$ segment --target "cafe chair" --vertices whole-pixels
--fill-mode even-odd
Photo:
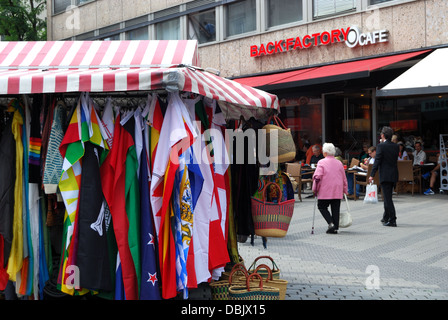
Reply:
[[[300,177],[300,172],[301,164],[297,162],[293,162],[295,163],[286,163],[285,165],[286,169],[286,173],[292,178],[294,179],[297,184],[297,186],[299,185]],[[299,199],[300,197],[300,192],[299,194]]]
[[[419,166],[413,166],[413,177],[416,184],[418,184],[419,192],[420,195],[422,192],[422,176],[421,167]]]
[[[311,174],[312,176],[312,172],[307,171],[306,169],[304,173],[303,172],[302,167],[300,163],[286,163],[286,172],[292,177],[296,180],[298,186],[297,189],[298,197],[301,202],[302,202],[301,191],[302,193],[302,185],[307,183],[308,182],[312,182],[312,178],[308,179],[302,179],[302,174]]]
[[[355,166],[359,166],[360,161],[358,159],[354,158],[352,158],[350,165],[348,168],[351,168]]]
[[[303,167],[300,167],[300,178],[298,182],[298,190],[299,200],[302,201],[301,197],[302,187],[305,183],[305,186],[308,182],[312,183],[313,181],[312,176],[314,172],[314,170],[305,169],[304,171]],[[303,178],[303,175],[309,175],[312,177],[310,178]]]
[[[416,184],[416,180],[417,180],[414,174],[414,170],[412,160],[398,160],[397,163],[398,171],[399,175],[398,179],[398,183],[402,183],[411,182],[412,186],[412,195],[414,195],[414,185]],[[396,189],[398,195],[398,192],[399,188],[396,188]]]

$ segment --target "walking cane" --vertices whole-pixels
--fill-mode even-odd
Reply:
[[[313,213],[312,228],[311,234],[314,234],[314,228],[315,216],[317,201],[317,193],[315,196],[314,208]]]

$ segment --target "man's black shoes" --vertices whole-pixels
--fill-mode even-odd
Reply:
[[[382,224],[385,226],[390,227],[397,227],[397,226],[396,222],[393,222],[389,221]]]

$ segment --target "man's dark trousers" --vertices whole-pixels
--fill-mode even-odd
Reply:
[[[383,218],[384,222],[388,222],[395,223],[396,221],[396,213],[393,201],[392,200],[393,189],[395,184],[394,182],[383,182],[382,181],[381,186],[383,192],[384,202],[384,211]]]

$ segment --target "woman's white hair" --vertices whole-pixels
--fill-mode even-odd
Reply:
[[[327,155],[332,156],[334,156],[336,152],[335,146],[331,143],[325,143],[323,144],[322,153],[327,153]]]

